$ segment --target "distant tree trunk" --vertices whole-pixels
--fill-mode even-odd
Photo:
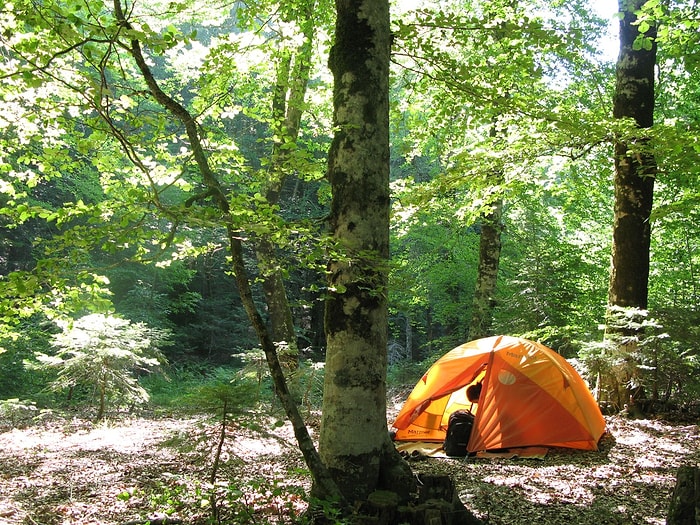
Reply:
[[[495,304],[495,296],[500,259],[501,248],[502,216],[503,201],[499,198],[493,203],[491,212],[483,217],[481,227],[478,270],[473,302],[471,320],[469,330],[469,339],[477,339],[491,335],[491,328],[493,320],[493,311]]]
[[[106,381],[107,383],[106,375],[107,375],[105,371],[100,378],[99,383],[99,405],[98,412],[96,416],[96,420],[100,421],[104,418],[106,407],[106,392],[107,388]]]
[[[314,354],[318,353],[320,356],[325,350],[326,346],[325,331],[324,326],[325,306],[322,302],[313,300],[309,314],[309,323],[308,327],[311,335],[310,342],[311,346],[314,351]]]
[[[469,332],[469,339],[473,340],[491,335],[495,297],[502,245],[501,238],[503,227],[502,221],[503,205],[503,199],[499,197],[490,202],[491,208],[488,212],[482,214],[479,253],[479,259]],[[504,183],[504,173],[502,169],[497,168],[487,173],[487,183],[492,188],[497,188]],[[498,122],[503,110],[496,104],[489,135],[492,140],[498,137]],[[510,9],[516,10],[518,6],[518,1],[506,2]],[[497,30],[496,37],[500,40],[505,36],[503,30]],[[505,99],[510,95],[506,94]]]
[[[405,313],[405,328],[406,332],[405,337],[405,351],[404,356],[408,357],[412,360],[415,353],[413,340],[412,317],[410,313]]]
[[[612,256],[608,300],[609,308],[635,308],[643,310],[647,309],[651,228],[650,221],[653,199],[654,182],[657,169],[656,162],[647,139],[631,135],[617,138],[614,147],[614,192],[615,196]],[[613,112],[615,119],[632,118],[638,128],[650,128],[653,124],[654,100],[654,78],[656,58],[655,28],[651,28],[645,35],[651,38],[650,45],[637,49],[634,43],[639,35],[635,12],[644,4],[646,0],[620,0],[620,10],[624,15],[620,22],[620,51],[616,71],[616,87]],[[641,390],[634,388],[638,369],[634,356],[636,352],[638,329],[620,331],[608,322],[608,333],[617,341],[620,355],[630,373],[624,379],[626,391],[625,398],[629,400],[631,409]]]
[[[277,267],[276,248],[268,239],[260,239],[256,245],[256,254],[262,274],[262,286],[268,310],[271,334],[278,350],[278,354],[282,365],[287,372],[298,369],[299,354],[294,321],[283,278],[282,271]]]
[[[293,57],[290,52],[283,52],[278,64],[275,90],[273,94],[272,109],[274,122],[275,138],[269,171],[270,177],[265,196],[268,204],[274,205],[279,202],[281,190],[290,172],[289,162],[296,144],[301,123],[302,109],[309,78],[313,40],[315,35],[313,17],[315,3],[311,2],[307,7],[303,18],[300,22],[303,28],[304,40]],[[256,254],[262,274],[262,284],[268,311],[272,336],[278,347],[278,353],[282,366],[289,371],[298,368],[299,353],[294,322],[275,245],[267,237],[259,239],[256,245]]]
[[[327,344],[322,420],[319,441],[319,453],[348,502],[363,501],[377,488],[388,488],[407,497],[412,479],[407,466],[401,459],[389,438],[386,415],[386,385],[388,326],[387,293],[389,246],[389,156],[388,87],[390,36],[388,0],[357,0],[352,2],[337,1],[336,39],[328,61],[334,76],[334,122],[336,131],[329,155],[328,173],[333,193],[330,221],[337,252],[329,264],[329,292],[326,304],[325,325]]]

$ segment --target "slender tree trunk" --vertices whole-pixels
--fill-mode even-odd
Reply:
[[[412,360],[412,357],[414,354],[413,333],[411,320],[412,318],[410,313],[405,313],[405,328],[406,332],[405,337],[405,349],[404,356]]]
[[[209,480],[212,487],[215,487],[224,444],[226,439],[226,431],[228,407],[228,402],[224,398],[222,409],[222,417],[219,437],[212,467],[212,471]],[[216,489],[214,488],[211,493],[210,497],[211,517],[213,522],[218,523],[219,521],[219,513]]]
[[[647,308],[651,232],[650,217],[652,208],[654,184],[657,167],[648,139],[632,133],[617,138],[614,147],[614,192],[615,198],[614,209],[613,240],[608,302],[610,308],[635,308],[643,310]],[[650,128],[653,124],[654,100],[654,78],[656,58],[655,28],[651,28],[645,35],[652,38],[650,45],[639,49],[635,42],[639,36],[635,12],[641,8],[646,0],[620,0],[620,10],[624,15],[620,22],[620,51],[616,71],[616,86],[613,113],[617,119],[629,118],[633,120],[638,128]],[[621,330],[613,328],[608,322],[609,334],[618,340],[620,356],[626,363],[630,371],[624,379],[626,383],[625,396],[633,406],[638,390],[629,388],[636,383],[638,368],[634,358],[637,348],[637,330]]]
[[[289,390],[282,367],[277,356],[276,347],[269,334],[264,322],[255,305],[243,257],[242,245],[234,230],[229,230],[229,237],[234,273],[244,307],[260,341],[269,367],[276,393],[292,425],[297,442],[307,465],[312,475],[317,496],[323,499],[342,499],[342,495],[330,472],[323,462],[313,442],[297,405]]]
[[[388,86],[390,39],[388,0],[337,0],[336,41],[330,55],[330,67],[334,75],[334,121],[336,132],[329,155],[328,175],[332,186],[331,229],[336,245],[335,257],[329,262],[329,293],[326,304],[325,326],[327,345],[322,422],[319,440],[319,452],[348,502],[364,501],[370,493],[383,486],[399,492],[400,483],[391,473],[402,476],[407,497],[409,472],[400,468],[401,463],[387,432],[386,405],[387,331],[388,324],[387,293],[389,246],[389,167]]]
[[[289,163],[297,140],[301,122],[302,108],[308,83],[315,30],[313,17],[315,5],[312,1],[308,6],[301,23],[304,35],[304,40],[293,57],[291,52],[284,52],[278,61],[276,83],[272,104],[275,138],[269,171],[270,179],[266,191],[267,204],[274,205],[279,202],[281,191],[290,171]],[[268,311],[273,340],[277,344],[280,360],[285,370],[294,370],[298,367],[299,353],[294,322],[275,245],[267,238],[260,238],[256,244],[256,254],[262,274],[262,284]]]
[[[278,350],[278,354],[283,367],[288,371],[297,370],[299,361],[299,353],[294,322],[291,308],[288,299],[281,269],[277,267],[276,248],[268,239],[260,239],[256,245],[256,256],[263,275],[262,286],[267,306],[271,333]]]
[[[155,100],[184,126],[194,158],[207,191],[200,196],[194,196],[187,201],[186,205],[190,205],[198,198],[211,198],[220,211],[226,224],[230,252],[234,274],[243,305],[263,349],[277,395],[293,428],[300,450],[311,473],[315,486],[324,498],[341,498],[341,494],[330,473],[321,460],[294,399],[288,388],[282,367],[278,358],[275,344],[254,302],[250,281],[244,260],[242,244],[239,233],[232,224],[229,200],[215,173],[209,163],[209,159],[203,146],[196,121],[186,108],[163,91],[148,65],[141,51],[141,43],[137,40],[130,40],[129,50],[149,89]],[[114,0],[114,7],[117,20],[128,29],[132,28],[125,17],[119,0]]]
[[[106,371],[100,379],[99,384],[99,405],[98,412],[96,416],[96,421],[101,421],[104,417],[106,406]]]

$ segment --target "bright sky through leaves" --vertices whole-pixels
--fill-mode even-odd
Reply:
[[[617,0],[593,0],[592,6],[596,14],[609,22],[607,32],[599,38],[601,47],[604,51],[604,58],[613,61],[617,59],[619,49],[618,36],[618,20],[615,16],[618,11]]]

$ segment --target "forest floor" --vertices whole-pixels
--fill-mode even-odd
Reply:
[[[220,523],[286,523],[305,509],[304,493],[310,481],[288,424],[253,425],[247,417],[228,427],[215,482],[211,478],[221,428],[215,420],[202,416],[155,415],[135,417],[124,415],[96,425],[80,417],[52,414],[28,424],[0,420],[0,525],[92,525],[154,523],[212,524],[212,508],[218,508]],[[473,459],[421,458],[409,461],[419,479],[422,472],[453,474],[462,500],[468,508],[489,524],[552,524],[589,525],[664,524],[678,466],[700,463],[700,429],[697,424],[666,422],[660,419],[630,420],[619,417],[607,417],[609,433],[603,438],[600,452],[550,450],[543,459]]]

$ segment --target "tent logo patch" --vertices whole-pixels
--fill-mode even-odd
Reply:
[[[498,374],[498,381],[504,385],[511,385],[515,383],[516,379],[514,374],[506,370],[500,370]]]

